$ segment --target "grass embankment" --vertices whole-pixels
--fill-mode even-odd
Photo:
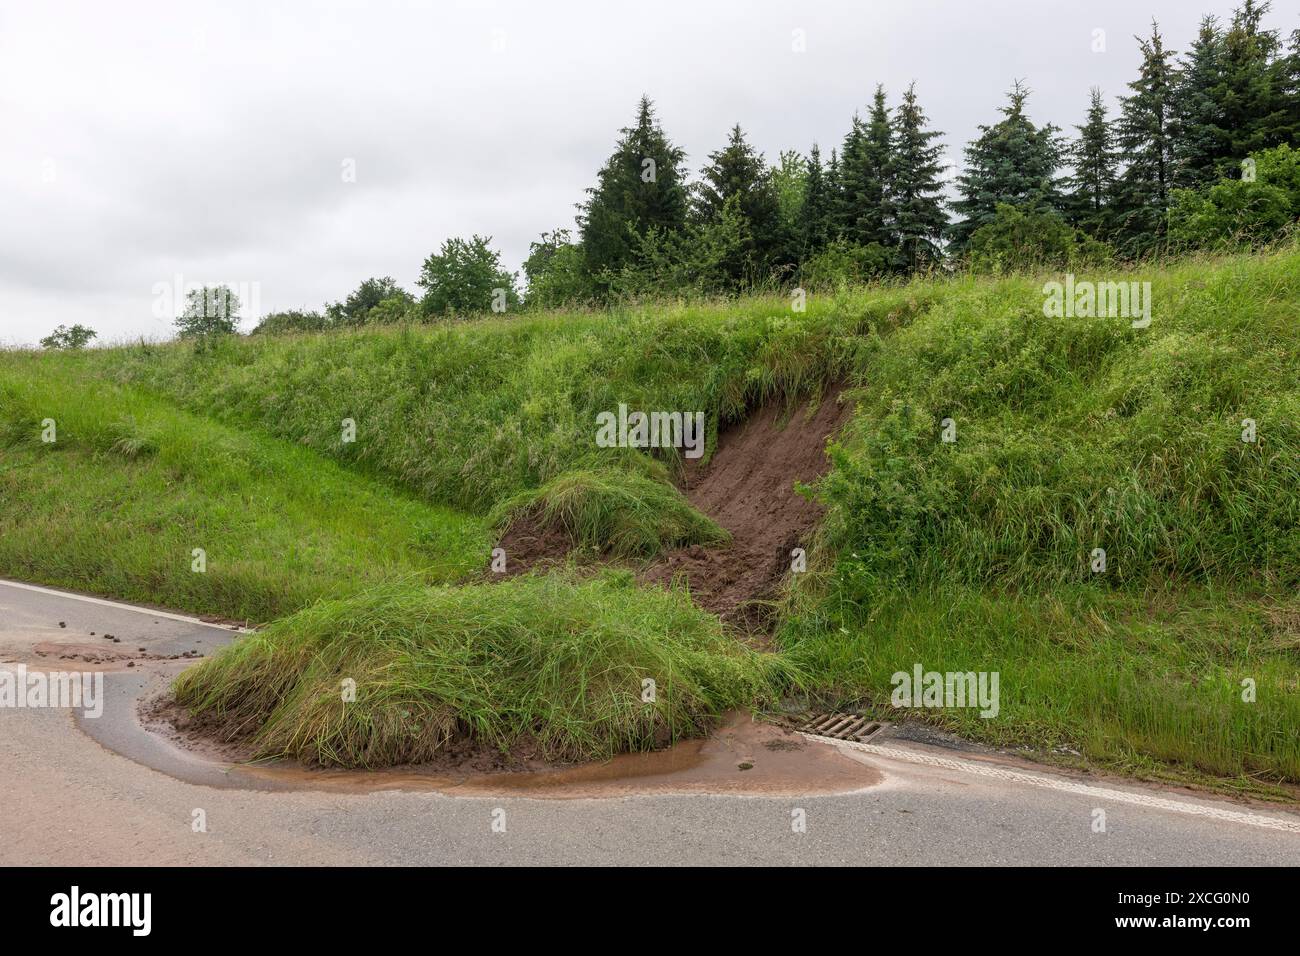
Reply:
[[[873,344],[864,357],[859,411],[834,452],[834,470],[823,488],[832,506],[825,529],[831,553],[784,636],[789,651],[824,686],[887,706],[891,675],[921,662],[928,671],[1000,671],[1002,707],[994,720],[961,710],[926,711],[925,717],[987,742],[1073,749],[1097,763],[1147,771],[1160,760],[1185,772],[1232,778],[1240,785],[1300,779],[1300,329],[1300,253],[1293,247],[1270,255],[1188,263],[1124,277],[1152,282],[1153,324],[1136,330],[1127,319],[1053,319],[1042,316],[1042,279],[953,283],[925,316]],[[957,442],[942,442],[943,419],[953,419]],[[1095,549],[1105,549],[1105,571],[1092,572]],[[1246,418],[1255,422],[1255,442],[1241,441]],[[1246,680],[1255,681],[1257,700],[1243,702]]]
[[[258,619],[299,607],[323,593],[351,598],[312,605],[205,662],[178,684],[181,699],[240,733],[258,728],[257,746],[319,762],[369,765],[427,757],[453,728],[491,745],[565,758],[598,757],[694,733],[727,708],[760,705],[790,681],[789,664],[742,647],[681,593],[637,589],[625,578],[582,583],[535,579],[437,589],[368,587],[387,578],[412,579],[412,565],[392,558],[413,541],[427,545],[451,578],[486,564],[486,528],[526,509],[593,549],[642,558],[678,544],[721,541],[726,533],[689,506],[670,481],[676,457],[655,458],[634,449],[595,449],[595,415],[627,403],[632,409],[705,412],[712,443],[719,422],[739,417],[751,403],[800,397],[844,373],[863,338],[916,307],[904,290],[856,293],[795,315],[784,300],[569,316],[535,316],[434,328],[227,341],[201,351],[186,345],[142,345],[72,354],[12,354],[0,368],[14,438],[6,446],[16,481],[32,479],[28,496],[0,501],[14,527],[46,529],[65,547],[42,549],[35,530],[18,553],[0,551],[0,573]],[[313,535],[341,548],[340,522],[364,540],[351,555],[367,573],[350,580],[335,561],[276,563]],[[98,546],[98,510],[122,507],[126,494],[141,495],[151,511],[116,511],[127,549]],[[47,415],[61,422],[58,449],[31,443]],[[202,543],[209,553],[209,574],[189,576],[189,550]],[[338,684],[348,675],[357,681],[357,700],[344,706]],[[444,505],[442,510],[407,501],[390,488]],[[342,442],[344,418],[356,422],[356,443]],[[653,704],[640,701],[647,677],[658,684]],[[106,483],[119,490],[116,500],[92,492]],[[231,574],[234,553],[247,573]]]
[[[56,372],[36,355],[0,353],[0,575],[259,623],[295,611],[322,597],[342,597],[387,580],[446,583],[482,566],[491,544],[483,521],[447,507],[420,502],[302,449],[250,430],[227,427],[121,386]],[[54,420],[54,443],[42,442],[43,420]],[[194,571],[194,548],[205,552],[205,571]]]
[[[1263,255],[1232,257],[1090,278],[1152,281],[1153,320],[1044,318],[1042,278],[952,279],[810,300],[808,313],[792,315],[785,300],[482,321],[444,327],[229,341],[200,354],[185,346],[136,346],[68,356],[16,356],[0,366],[4,378],[79,381],[105,411],[101,438],[55,452],[29,443],[43,412],[31,401],[20,409],[26,443],[7,445],[5,522],[30,529],[26,548],[0,551],[1,571],[81,587],[192,606],[199,596],[154,583],[148,534],[172,521],[129,518],[141,551],[117,576],[70,559],[91,552],[101,509],[77,499],[98,482],[117,481],[121,497],[144,481],[167,501],[177,488],[148,471],[155,457],[127,458],[106,426],[122,418],[121,397],[186,416],[185,428],[266,449],[276,463],[245,479],[283,487],[283,498],[235,497],[247,523],[237,539],[267,541],[268,562],[300,532],[279,529],[301,492],[334,481],[322,502],[385,486],[461,511],[433,530],[429,561],[482,565],[481,529],[517,508],[540,509],[592,547],[639,555],[717,533],[668,487],[675,458],[593,446],[595,413],[617,409],[702,410],[715,429],[761,401],[789,399],[835,378],[854,381],[860,410],[834,450],[823,541],[795,592],[777,655],[759,659],[717,640],[714,619],[693,616],[677,594],[543,579],[451,589],[380,591],[309,609],[205,664],[181,685],[185,700],[262,730],[261,747],[325,761],[374,762],[418,756],[453,723],[498,746],[519,746],[532,734],[550,754],[593,756],[653,742],[662,728],[691,733],[718,708],[763,702],[789,679],[836,702],[861,702],[887,715],[894,671],[999,671],[1001,702],[991,720],[964,709],[925,709],[915,715],[992,743],[1080,753],[1087,764],[1254,789],[1300,778],[1300,431],[1299,249]],[[656,718],[638,709],[641,678],[686,674],[685,684],[661,680]],[[344,669],[358,674],[358,706],[345,712],[335,692]],[[199,483],[214,454],[194,444],[184,480]],[[78,540],[54,566],[35,542]],[[188,484],[191,510],[228,498]],[[358,526],[407,522],[353,507]],[[186,533],[165,544],[188,575]],[[340,442],[342,419],[356,420],[357,442]],[[942,442],[943,418],[954,420],[957,442]],[[1255,421],[1256,442],[1241,442],[1244,418]],[[1106,571],[1091,571],[1097,548],[1106,550]],[[323,504],[303,525],[335,516]]]
[[[716,541],[719,530],[676,496],[669,479],[680,460],[673,451],[655,458],[638,449],[596,448],[596,415],[619,410],[704,412],[710,451],[719,427],[766,401],[794,401],[849,372],[863,344],[919,309],[927,289],[920,286],[862,291],[810,300],[806,312],[793,313],[789,299],[767,297],[729,303],[630,308],[609,313],[548,314],[445,324],[429,328],[374,329],[318,335],[232,339],[202,353],[185,347],[132,346],[64,358],[70,370],[129,383],[228,424],[262,430],[438,502],[504,522],[517,510],[540,512],[543,523],[567,521],[595,548],[647,555],[681,544]],[[355,421],[356,441],[342,443],[340,422]]]

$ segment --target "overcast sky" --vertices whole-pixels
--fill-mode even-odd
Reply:
[[[369,275],[391,275],[412,291],[423,259],[449,236],[491,235],[509,268],[517,269],[538,232],[572,224],[574,210],[645,91],[694,173],[737,121],[771,161],[781,149],[838,146],[854,110],[864,110],[876,82],[884,82],[893,102],[911,80],[953,160],[979,124],[993,121],[1013,79],[1028,81],[1032,117],[1069,126],[1082,120],[1090,85],[1114,97],[1134,75],[1139,56],[1133,37],[1157,17],[1169,46],[1185,50],[1202,12],[1229,16],[1233,0],[1021,0],[960,0],[552,2],[83,2],[0,0],[0,344],[34,343],[58,324],[89,324],[106,341],[171,335],[168,321],[155,315],[161,283],[219,282],[256,288],[259,312],[337,301]],[[1300,24],[1300,5],[1277,2],[1268,22],[1288,32]],[[1094,52],[1097,30],[1104,31],[1104,52]]]

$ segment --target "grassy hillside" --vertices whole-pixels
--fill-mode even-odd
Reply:
[[[633,473],[662,474],[643,454],[594,448],[595,415],[626,403],[631,409],[704,411],[713,437],[718,422],[734,419],[759,402],[804,394],[851,369],[855,353],[873,329],[887,329],[917,310],[924,285],[815,299],[799,314],[785,298],[759,298],[736,303],[657,306],[603,313],[530,315],[398,330],[380,328],[311,336],[262,336],[229,340],[213,351],[147,345],[63,356],[69,374],[93,374],[141,387],[189,409],[234,425],[252,426],[400,484],[423,497],[481,514],[508,498],[569,472],[621,462]],[[340,421],[355,419],[358,440],[345,446],[340,440]]]
[[[34,355],[0,353],[0,575],[257,622],[287,614],[323,597],[342,597],[368,586],[397,579],[435,583],[455,580],[482,566],[491,544],[483,521],[446,507],[424,503],[355,474],[313,453],[252,431],[224,426],[125,387],[71,373]],[[54,419],[56,442],[42,442],[42,421]],[[206,552],[206,571],[193,571],[195,548]]]
[[[997,719],[982,719],[970,710],[927,710],[924,717],[988,742],[1053,748],[1129,769],[1150,770],[1154,760],[1252,785],[1261,779],[1300,781],[1300,438],[1300,256],[1294,246],[1271,255],[1191,262],[1130,277],[1152,281],[1153,322],[1138,330],[1126,319],[1045,318],[1041,278],[955,282],[913,323],[863,350],[857,414],[833,451],[834,469],[821,488],[829,503],[824,571],[811,581],[784,636],[789,653],[841,698],[869,700],[887,715],[891,675],[921,662],[928,671],[999,671],[1003,703]],[[944,418],[955,424],[955,442],[941,441]],[[1245,419],[1255,421],[1255,442],[1241,441]],[[1243,681],[1254,681],[1257,698],[1243,702]],[[1096,549],[1105,550],[1105,571],[1093,572]]]
[[[1152,281],[1152,325],[1136,330],[1127,319],[1045,318],[1041,277],[939,280],[813,297],[802,314],[780,299],[517,317],[420,328],[229,340],[202,352],[185,345],[138,345],[73,354],[11,354],[0,359],[2,573],[191,607],[265,619],[325,595],[342,600],[312,608],[208,664],[181,685],[187,700],[262,729],[262,745],[329,762],[410,757],[454,722],[503,747],[540,733],[558,754],[598,754],[647,742],[666,727],[693,731],[720,707],[770,700],[782,683],[887,715],[894,671],[998,671],[1003,703],[992,720],[968,710],[927,709],[915,715],[981,739],[1149,774],[1210,777],[1247,789],[1300,778],[1300,354],[1300,247],[1265,254],[1192,261],[1091,278]],[[798,579],[774,656],[734,655],[676,594],[570,581],[358,592],[379,581],[452,582],[481,567],[495,527],[517,508],[537,508],[596,548],[642,557],[681,543],[717,541],[719,530],[670,487],[676,457],[594,447],[594,415],[618,408],[705,411],[711,432],[765,401],[790,400],[842,379],[852,383],[858,411],[832,450],[833,469],[818,491],[830,507],[810,572]],[[341,658],[371,674],[401,659],[401,706],[336,713],[330,696]],[[658,723],[625,708],[629,674],[666,664],[695,683],[673,690]],[[223,582],[188,572],[196,533],[212,536],[212,568],[240,547],[251,564]],[[509,663],[463,655],[476,619],[510,642]],[[560,712],[539,708],[544,691],[528,675],[541,665],[572,691]],[[455,665],[478,674],[474,702],[439,669]],[[45,416],[61,418],[57,450],[35,441]],[[600,655],[574,659],[573,634],[590,636]],[[622,675],[617,691],[589,678],[607,665]],[[264,681],[291,692],[279,706],[254,687]],[[107,510],[119,547],[99,547]],[[633,641],[628,629],[682,636]],[[340,440],[345,418],[356,421],[357,441]],[[402,723],[420,699],[427,722]],[[956,442],[941,441],[944,418],[956,424]],[[1255,422],[1255,442],[1241,442],[1243,419]]]
[[[1044,318],[1041,279],[957,283],[909,327],[871,342],[861,367],[860,409],[835,455],[835,474],[825,490],[835,509],[830,531],[837,550],[852,555],[841,571],[856,582],[923,581],[1043,585],[1094,580],[1112,586],[1140,586],[1174,579],[1296,588],[1300,579],[1300,256],[1292,251],[1267,257],[1230,259],[1212,266],[1196,263],[1152,274],[1153,321],[1149,328],[1133,328],[1127,319]],[[1107,550],[1107,571],[1094,577],[1088,559],[1094,547]],[[956,442],[940,441],[944,418],[954,422]],[[1256,441],[1242,442],[1243,421],[1255,421]]]

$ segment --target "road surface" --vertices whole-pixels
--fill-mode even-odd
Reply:
[[[1276,809],[994,763],[901,741],[850,749],[809,742],[807,751],[781,758],[840,762],[866,784],[854,792],[809,794],[639,791],[631,780],[613,796],[565,798],[404,790],[252,789],[238,771],[183,754],[135,725],[135,696],[186,664],[170,655],[211,649],[233,638],[230,630],[185,618],[0,582],[0,662],[0,668],[107,668],[108,696],[101,724],[57,708],[0,707],[0,864],[126,865],[255,864],[704,864],[1007,865],[1011,864],[1174,865],[1299,865],[1300,815]],[[95,648],[97,642],[142,658],[128,669],[122,659],[95,662],[60,659],[58,645]]]

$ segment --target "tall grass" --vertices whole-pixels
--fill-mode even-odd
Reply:
[[[911,712],[984,741],[1076,750],[1092,761],[1159,776],[1169,764],[1252,788],[1262,781],[1300,782],[1300,642],[1296,598],[1300,565],[1300,249],[1292,244],[1264,255],[1231,257],[1083,278],[1151,281],[1154,321],[1143,330],[1127,319],[1046,319],[1042,310],[1044,276],[950,281],[928,311],[863,351],[856,415],[832,451],[833,469],[820,488],[829,508],[818,566],[801,587],[782,644],[827,695],[887,705],[896,670],[1000,672],[1003,709],[993,720],[954,708]],[[1255,442],[1241,441],[1246,418],[1256,422]],[[955,424],[956,442],[942,441],[945,418]],[[1246,702],[1244,681],[1254,681],[1258,698]],[[1093,570],[1098,548],[1105,551],[1105,570]]]
[[[823,489],[832,509],[828,529],[842,559],[841,575],[854,586],[909,581],[1050,585],[1068,582],[1139,586],[1166,579],[1292,588],[1300,584],[1300,329],[1295,319],[1300,292],[1300,254],[1292,247],[1277,253],[1125,276],[1152,281],[1153,321],[1148,329],[1132,328],[1129,319],[1045,318],[1040,278],[954,283],[929,311],[892,336],[873,340],[861,372],[860,409],[833,454],[835,469]],[[1091,572],[1093,549],[1106,551],[1106,573]],[[1241,441],[1246,419],[1257,422],[1257,441]],[[956,425],[955,443],[940,440],[945,418]]]
[[[794,621],[785,634],[786,653],[836,706],[863,704],[883,718],[919,717],[971,738],[1000,746],[1026,746],[1042,752],[1075,753],[1094,763],[1147,773],[1161,762],[1201,775],[1235,779],[1244,787],[1260,782],[1300,781],[1300,670],[1300,601],[1294,596],[1262,599],[1195,588],[1164,593],[1123,593],[1070,584],[1044,593],[1011,593],[958,587],[876,591],[870,611],[831,622],[808,617]],[[917,662],[930,672],[998,672],[1000,712],[986,719],[977,709],[957,708],[899,711],[889,705],[894,672],[911,672]],[[1254,700],[1242,699],[1246,680],[1253,682]]]
[[[1080,279],[1151,281],[1154,321],[1140,330],[1127,319],[1045,318],[1041,276],[982,279],[969,276],[811,296],[806,314],[777,297],[487,320],[420,328],[228,340],[199,353],[185,344],[0,356],[0,572],[259,620],[310,605],[184,677],[182,698],[255,735],[263,750],[324,762],[372,765],[436,753],[454,733],[509,750],[535,740],[548,755],[595,756],[698,730],[721,708],[762,701],[795,684],[838,703],[887,701],[895,670],[998,670],[1004,702],[994,721],[947,709],[919,715],[988,742],[1077,750],[1090,761],[1151,773],[1167,765],[1236,781],[1300,781],[1298,588],[1300,579],[1300,246],[1194,261]],[[790,401],[847,378],[858,412],[832,449],[832,471],[817,489],[829,508],[809,574],[800,576],[776,655],[742,651],[681,594],[637,590],[626,579],[527,578],[494,586],[421,589],[483,565],[491,532],[523,512],[597,550],[636,556],[722,534],[670,486],[677,458],[594,446],[596,413],[618,408],[706,412],[711,450],[719,427],[764,401]],[[668,698],[648,711],[639,704],[639,677],[667,674]],[[343,706],[335,692],[344,675],[370,690],[365,704]],[[208,576],[189,572],[189,549],[210,542]],[[60,419],[58,447],[36,441],[42,417]],[[341,441],[341,421],[351,418],[358,441]],[[1241,442],[1244,419],[1256,422],[1256,442]],[[944,418],[955,422],[957,442],[941,441]],[[1244,679],[1256,681],[1258,700],[1242,700]],[[1106,571],[1092,571],[1095,549],[1106,550]]]
[[[848,371],[864,339],[919,309],[919,285],[812,300],[804,313],[792,312],[791,300],[772,297],[729,303],[619,309],[606,313],[532,315],[402,329],[381,328],[316,335],[233,339],[201,352],[183,345],[129,347],[38,359],[52,374],[92,376],[133,384],[224,423],[257,428],[401,485],[425,498],[482,515],[519,492],[537,489],[566,472],[617,466],[644,473],[643,452],[595,448],[596,415],[625,403],[632,409],[705,412],[711,448],[719,424],[742,417],[753,404],[802,396]],[[356,421],[356,442],[340,442],[340,421]],[[669,452],[662,463],[674,468],[678,460]]]
[[[353,474],[311,452],[252,431],[226,427],[127,388],[71,377],[55,377],[24,356],[0,355],[0,575],[257,622],[292,612],[324,596],[342,596],[382,581],[404,579],[434,583],[455,580],[482,566],[490,547],[483,521],[443,506],[430,505]],[[56,442],[42,442],[42,421],[54,420]],[[195,548],[206,553],[205,571],[193,571]]]

